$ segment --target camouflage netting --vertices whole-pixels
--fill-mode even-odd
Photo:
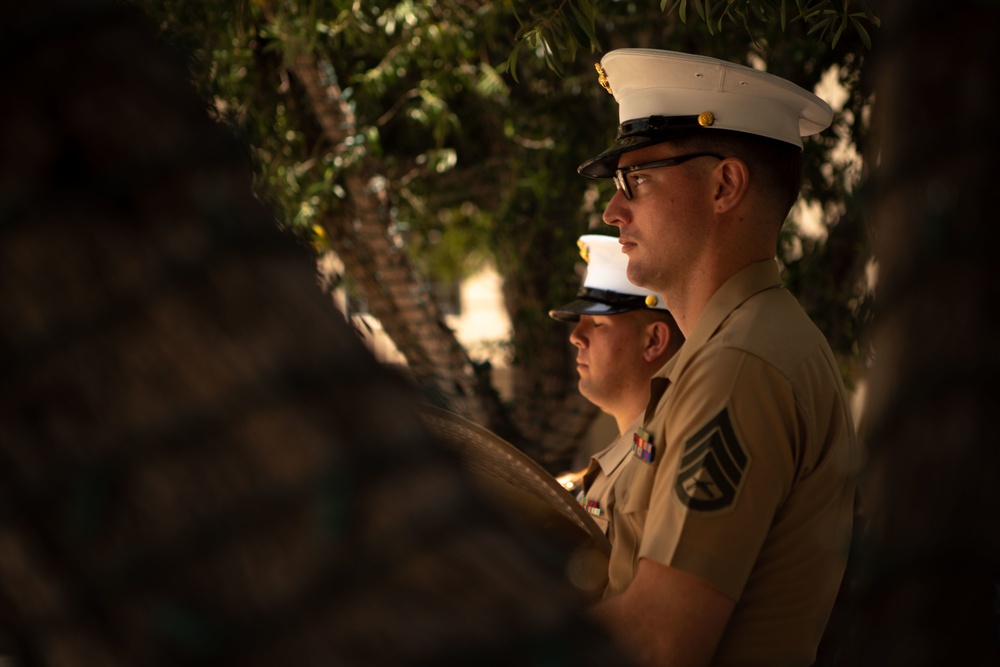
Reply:
[[[142,17],[121,6],[78,0],[8,7],[0,36],[8,67],[0,116],[0,487],[0,617],[19,665],[366,665],[445,664],[589,665],[622,664],[607,641],[581,618],[581,599],[566,581],[560,552],[524,539],[482,505],[450,455],[429,438],[411,406],[412,388],[373,360],[318,287],[310,254],[282,232],[252,195],[246,150],[208,116],[175,57],[159,45]]]

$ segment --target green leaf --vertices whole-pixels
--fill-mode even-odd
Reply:
[[[817,31],[824,30],[831,20],[832,19],[827,18],[815,23],[809,30],[806,34],[812,34]]]
[[[696,10],[699,16],[704,21],[706,17],[705,8],[702,0],[692,0],[694,4]]]
[[[871,39],[869,34],[861,22],[856,19],[852,18],[852,21],[859,35],[859,36],[866,48],[871,49],[872,45]]]
[[[580,0],[581,8],[579,9],[574,5],[570,4],[572,9],[577,18],[577,22],[575,26],[571,23],[571,27],[579,27],[583,32],[587,40],[592,51],[599,47],[599,43],[596,34],[595,26],[592,14],[588,15],[587,9],[582,6],[589,3],[585,0]],[[583,45],[583,39],[579,42]]]
[[[579,33],[571,29],[575,27],[580,28],[572,22],[566,21],[566,34],[562,36],[563,40],[560,44],[560,53],[563,57],[562,59],[568,62],[574,62],[578,48],[589,41],[585,38],[581,39]]]
[[[517,64],[520,50],[523,44],[523,41],[518,41],[514,47],[509,57],[500,69],[508,71],[515,82],[519,82],[517,74]]]
[[[877,19],[873,11],[867,2],[861,2],[862,11],[871,23],[876,23]]]
[[[557,47],[559,50],[557,53],[561,60],[567,62],[574,62],[579,47],[588,41],[586,36],[578,34],[579,27],[571,22],[567,22],[568,35],[562,36],[562,40],[557,42]],[[576,27],[576,31],[572,30]]]
[[[687,0],[680,0],[679,7],[679,16],[683,24],[687,24]]]
[[[510,7],[514,16],[518,23],[521,28],[525,27],[525,22],[522,20],[517,11],[517,3],[511,3]]]
[[[787,24],[787,11],[786,0],[781,0],[780,9],[780,24],[782,32],[784,32],[786,28]]]
[[[826,3],[821,3],[813,7],[808,7],[803,8],[801,4],[797,1],[800,11],[800,15],[807,24],[813,21],[814,17],[822,13]]]
[[[835,48],[839,40],[842,35],[847,24],[847,19],[842,20],[834,36],[831,46]]]
[[[551,43],[544,33],[540,31],[539,36],[540,43],[542,48],[546,64],[553,72],[559,76],[563,75],[562,65],[559,59],[555,57],[556,52],[553,48]]]

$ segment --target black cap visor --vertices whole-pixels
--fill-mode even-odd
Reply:
[[[698,120],[698,115],[673,117],[655,116],[627,121],[619,125],[616,139],[611,147],[579,166],[578,173],[583,176],[596,179],[613,177],[618,166],[619,157],[626,152],[668,141],[702,128]]]
[[[549,311],[549,316],[556,320],[566,322],[578,322],[581,315],[612,315],[647,308],[644,296],[623,294],[611,291],[582,288],[578,294],[579,298],[558,308]]]

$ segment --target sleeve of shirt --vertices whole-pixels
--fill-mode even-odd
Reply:
[[[773,520],[794,483],[801,426],[793,390],[787,378],[761,359],[739,350],[723,349],[691,362],[678,382],[668,390],[649,425],[654,438],[665,444],[662,461],[649,472],[653,475],[647,519],[639,556],[700,576],[734,601],[740,597]]]

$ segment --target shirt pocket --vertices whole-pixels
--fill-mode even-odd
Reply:
[[[655,463],[647,463],[633,456],[623,464],[625,466],[615,485],[615,489],[618,502],[619,512],[624,515],[644,513],[648,510],[649,502],[658,467]]]
[[[609,591],[614,594],[623,591],[636,575],[640,550],[646,527],[650,494],[657,467],[634,456],[622,464],[625,466],[615,484],[615,491],[617,506],[611,532],[608,536],[612,544],[612,555],[609,567]]]
[[[608,536],[609,532],[610,522],[609,518],[606,516],[599,516],[591,515],[591,519],[596,523],[604,535]]]

